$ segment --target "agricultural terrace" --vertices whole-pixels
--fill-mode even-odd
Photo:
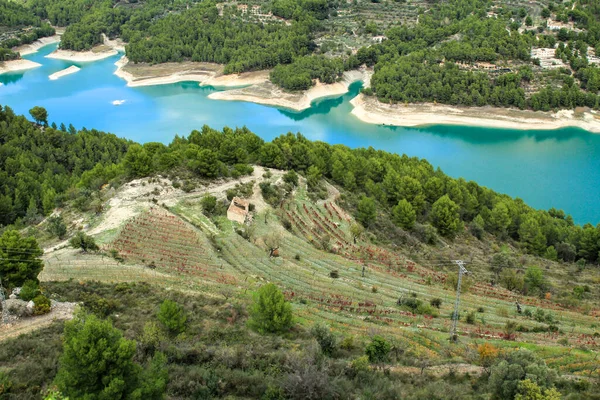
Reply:
[[[208,217],[202,214],[199,200],[187,198],[168,210],[161,207],[154,207],[126,221],[110,241],[103,245],[105,251],[115,258],[92,255],[78,255],[61,249],[54,258],[47,258],[42,280],[85,279],[116,281],[143,280],[172,288],[215,296],[250,298],[252,292],[265,282],[277,283],[293,306],[297,321],[306,326],[323,321],[338,331],[364,338],[373,333],[395,337],[414,347],[417,353],[441,363],[451,359],[471,362],[472,347],[464,345],[490,341],[503,348],[526,347],[536,351],[551,366],[568,375],[598,376],[597,356],[600,345],[598,334],[598,312],[565,308],[550,300],[519,296],[503,288],[492,286],[483,280],[471,279],[461,297],[461,316],[459,326],[460,345],[449,345],[448,338],[455,293],[454,282],[436,266],[413,262],[403,254],[370,244],[360,237],[356,241],[349,233],[353,220],[332,198],[314,203],[308,199],[305,189],[299,188],[276,210],[268,208],[255,217],[252,226],[240,226],[221,216]],[[397,305],[398,298],[415,298],[425,304],[436,298],[441,300],[441,306],[421,315]],[[269,246],[265,243],[274,236],[277,242],[279,257],[269,258]],[[504,329],[507,321],[515,321],[518,331],[508,334]],[[530,313],[517,314],[515,304],[517,300]],[[549,331],[547,321],[557,328]],[[70,263],[65,256],[79,261]],[[473,314],[468,324],[467,314]]]

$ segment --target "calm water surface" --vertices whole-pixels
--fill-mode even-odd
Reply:
[[[378,149],[425,158],[452,176],[476,181],[497,191],[520,197],[536,208],[561,208],[572,215],[578,223],[600,223],[600,135],[570,128],[553,131],[527,131],[441,126],[412,129],[365,124],[350,114],[351,108],[349,102],[358,92],[360,84],[352,85],[349,93],[338,98],[316,101],[311,109],[299,113],[249,103],[211,100],[206,97],[217,89],[190,82],[152,87],[128,88],[123,80],[113,75],[118,56],[92,63],[76,63],[44,58],[57,47],[51,44],[26,58],[39,63],[43,66],[26,72],[0,75],[0,104],[8,104],[18,113],[26,114],[33,105],[43,106],[49,111],[50,121],[103,130],[140,142],[159,141],[167,144],[176,134],[185,135],[207,123],[214,128],[246,126],[266,140],[288,132],[301,132],[310,139],[356,147],[371,146]],[[51,82],[48,76],[72,65],[82,67],[79,72]],[[113,100],[126,100],[121,106],[113,106]]]

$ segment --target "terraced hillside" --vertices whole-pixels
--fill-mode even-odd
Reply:
[[[100,274],[111,281],[146,280],[162,286],[199,293],[213,297],[238,298],[245,302],[256,289],[266,282],[273,282],[283,290],[286,298],[291,302],[298,321],[307,328],[318,322],[327,323],[337,332],[364,338],[375,332],[401,340],[434,363],[461,362],[471,364],[476,362],[469,350],[478,344],[490,342],[501,348],[525,347],[534,351],[565,375],[592,377],[598,375],[597,353],[600,348],[598,329],[599,309],[567,307],[547,298],[527,297],[490,284],[479,260],[466,265],[474,274],[466,280],[466,288],[461,298],[460,320],[458,324],[459,345],[451,344],[448,339],[455,296],[455,265],[450,258],[443,261],[415,262],[401,250],[376,245],[366,233],[356,239],[349,232],[354,221],[338,203],[335,194],[323,201],[313,202],[308,199],[305,186],[300,185],[278,208],[265,207],[250,226],[241,226],[221,216],[207,216],[200,212],[201,194],[186,197],[171,207],[154,206],[146,199],[148,209],[124,222],[103,246],[106,252],[123,260],[119,263],[107,256],[100,261],[96,255],[74,254],[75,264],[95,263],[107,266],[88,270],[75,267],[58,269],[48,254],[46,269],[41,278],[49,281],[73,276],[78,280],[97,279]],[[279,257],[269,257],[270,242],[275,241]],[[518,315],[515,305],[518,300],[524,312]],[[506,328],[509,322],[516,323],[512,331]],[[439,299],[439,308],[429,306]],[[256,193],[250,200],[260,201]],[[406,307],[416,302],[418,307]]]

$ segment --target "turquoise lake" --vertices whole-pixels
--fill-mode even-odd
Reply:
[[[349,93],[340,97],[316,101],[311,109],[299,113],[250,103],[212,100],[206,97],[217,89],[190,82],[150,87],[128,88],[125,82],[113,74],[119,55],[98,62],[76,63],[44,58],[57,47],[52,44],[24,58],[40,63],[41,67],[23,72],[0,75],[0,104],[12,107],[17,113],[28,115],[28,110],[36,104],[48,109],[50,122],[62,123],[107,131],[140,142],[159,141],[167,144],[176,134],[183,135],[206,124],[215,128],[245,126],[267,140],[288,132],[300,132],[310,139],[356,147],[369,147],[423,158],[453,177],[463,177],[503,193],[522,198],[533,207],[547,209],[551,207],[561,208],[573,216],[577,223],[600,223],[600,208],[597,204],[600,197],[600,135],[573,128],[550,131],[526,131],[450,126],[434,126],[419,128],[403,128],[365,124],[349,113],[352,108],[349,102],[358,92],[360,84],[352,85]],[[48,76],[71,65],[82,67],[79,72],[51,81]],[[112,105],[113,100],[126,100],[121,106]]]

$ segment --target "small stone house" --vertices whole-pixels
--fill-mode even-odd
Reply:
[[[244,224],[248,220],[249,214],[249,201],[245,200],[235,196],[232,200],[230,205],[227,211],[227,218],[232,221],[239,222],[237,223]]]

